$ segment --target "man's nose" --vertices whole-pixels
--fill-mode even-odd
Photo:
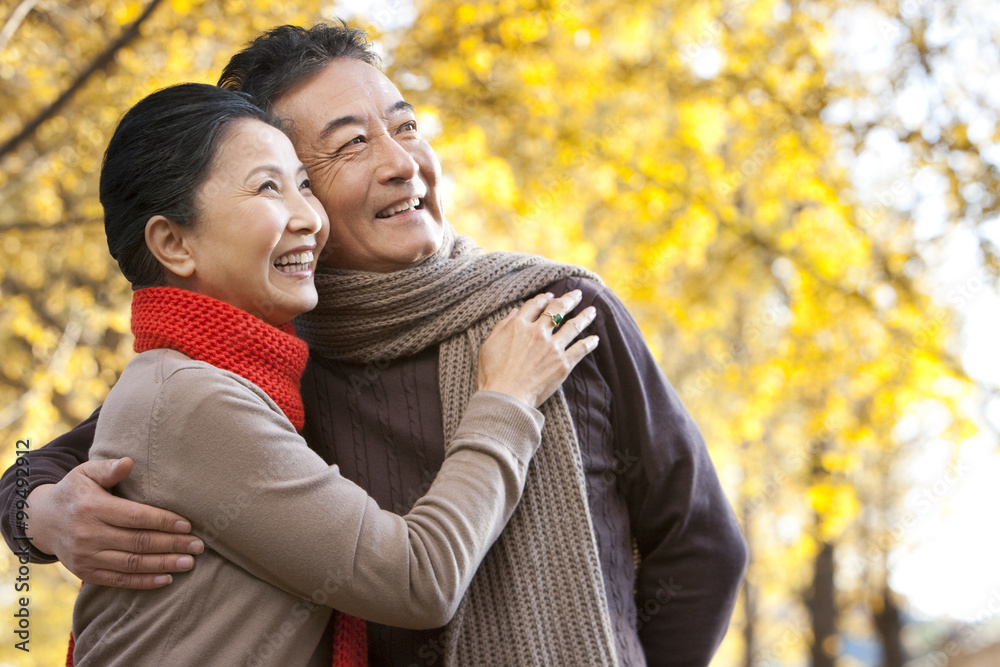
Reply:
[[[383,137],[379,144],[380,157],[377,176],[379,181],[385,183],[395,180],[406,182],[416,178],[419,172],[419,165],[405,147],[391,137]]]

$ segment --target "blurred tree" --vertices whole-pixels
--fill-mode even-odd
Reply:
[[[839,162],[849,166],[854,174],[851,198],[864,207],[860,220],[873,234],[914,257],[902,268],[905,275],[923,274],[922,286],[967,322],[973,316],[972,305],[988,290],[996,291],[1000,265],[1000,201],[997,196],[1000,173],[1000,132],[996,123],[1000,103],[1000,47],[996,39],[1000,18],[994,3],[976,0],[950,4],[902,0],[885,2],[831,2],[829,19],[842,38],[833,45],[827,79],[832,94],[823,118],[837,137]],[[900,545],[904,530],[931,506],[946,502],[940,493],[917,492],[899,477],[911,452],[923,443],[939,441],[935,426],[921,425],[918,433],[895,438],[898,447],[869,460],[867,468],[873,472],[863,490],[867,510],[862,520],[866,534],[858,561],[868,594],[873,623],[882,645],[884,667],[902,666],[907,656],[901,640],[901,615],[898,598],[888,584],[890,554]],[[1000,389],[973,365],[968,372],[978,379],[984,416],[990,403],[1000,401]],[[933,484],[953,490],[962,473],[954,460]],[[964,267],[950,274],[942,269],[958,255]],[[933,415],[936,407],[929,402],[922,414]],[[926,277],[941,274],[937,285]]]
[[[874,176],[877,188],[858,187],[867,204],[887,220],[884,227],[905,230],[906,244],[924,251],[944,240],[956,225],[971,228],[976,239],[982,264],[995,279],[1000,273],[997,215],[1000,210],[1000,130],[997,123],[1000,106],[1000,46],[996,38],[1000,17],[993,2],[975,0],[956,3],[935,3],[911,0],[889,0],[878,2],[831,2],[831,21],[841,26],[845,39],[833,48],[837,63],[830,70],[830,84],[838,94],[826,117],[831,126],[842,128],[847,151],[862,160],[862,174]],[[960,308],[969,296],[949,294],[949,303]],[[904,158],[897,168],[893,153]],[[880,157],[886,165],[878,169]]]
[[[745,524],[753,552],[748,598],[719,656],[719,664],[766,664],[781,658],[796,661],[821,648],[834,659],[838,646],[829,624],[811,634],[809,612],[833,620],[856,599],[886,620],[872,623],[891,636],[887,557],[906,484],[896,473],[902,454],[894,430],[902,417],[935,402],[956,416],[934,438],[960,440],[971,428],[957,408],[969,385],[947,345],[953,315],[929,297],[922,246],[894,181],[863,198],[839,155],[859,153],[893,118],[854,114],[874,95],[869,81],[837,67],[842,54],[828,24],[843,11],[877,10],[909,65],[884,73],[900,89],[921,70],[944,75],[947,46],[928,35],[930,7],[908,10],[872,0],[785,3],[773,0],[533,0],[393,2],[375,10],[372,27],[386,49],[388,74],[419,107],[422,131],[430,136],[452,181],[450,220],[485,246],[536,252],[595,268],[628,303],[667,373],[701,426]],[[12,453],[15,439],[29,437],[35,448],[83,418],[101,401],[130,357],[127,287],[107,254],[96,192],[101,153],[120,114],[148,91],[185,80],[213,82],[230,54],[264,28],[285,22],[308,24],[337,10],[319,1],[209,0],[23,0],[0,14],[0,351],[0,426]],[[974,224],[996,209],[996,169],[983,157],[989,133],[964,112],[940,121],[937,134],[907,116],[894,131],[948,181],[949,200]],[[33,653],[11,657],[9,645],[0,646],[0,660],[48,666],[60,658],[76,585],[61,569],[37,567]],[[839,586],[804,604],[821,579]],[[995,254],[984,235],[983,252],[996,268]],[[999,104],[975,98],[986,111]],[[842,133],[830,124],[844,117]]]

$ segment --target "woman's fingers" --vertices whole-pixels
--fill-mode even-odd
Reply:
[[[560,327],[553,333],[553,341],[564,348],[568,347],[594,320],[596,316],[596,310],[593,306],[589,306],[582,311],[576,316],[562,323]]]
[[[596,335],[592,335],[576,342],[566,350],[566,356],[568,361],[575,367],[584,357],[595,349],[599,343],[599,337]]]
[[[527,312],[522,308],[522,317],[530,317],[532,312],[544,304],[540,314],[536,318],[540,326],[551,329],[553,342],[565,350],[593,322],[596,316],[596,310],[592,305],[586,308],[571,319],[566,319],[567,315],[579,304],[582,298],[582,291],[574,290],[560,297],[546,301],[542,299],[534,303],[532,309]],[[583,352],[580,356],[573,361],[574,365],[587,352]],[[577,348],[576,352],[581,352],[584,348]]]
[[[574,290],[558,298],[545,300],[538,297],[529,300],[521,310],[521,316],[530,321],[535,321],[544,326],[554,329],[563,322],[564,318],[579,304],[582,298],[582,291]],[[540,297],[552,296],[549,294],[545,294]]]
[[[578,289],[557,298],[548,293],[539,295],[529,300],[498,323],[480,349],[478,372],[478,386],[482,389],[501,391],[515,396],[536,407],[556,390],[579,361],[597,346],[597,336],[591,336],[575,343],[574,339],[595,319],[596,311],[590,306],[569,320],[563,320],[582,301],[582,294]]]
[[[573,290],[555,299],[551,293],[540,294],[526,302],[517,313],[517,317],[529,322],[534,322],[552,334],[553,341],[565,349],[592,323],[596,316],[596,310],[589,306],[576,316],[567,320],[567,316],[582,301],[582,291]],[[500,324],[508,322],[511,318],[509,313]]]
[[[555,298],[552,293],[542,293],[526,301],[524,305],[517,309],[517,317],[521,318],[528,322],[533,322],[537,320],[541,314]]]

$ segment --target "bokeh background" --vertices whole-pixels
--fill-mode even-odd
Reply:
[[[155,88],[190,80],[214,83],[228,57],[263,28],[340,16],[370,30],[386,60],[386,72],[417,107],[419,123],[443,160],[450,222],[486,247],[539,253],[598,270],[632,310],[666,373],[699,423],[751,546],[752,561],[732,624],[713,666],[963,667],[1000,664],[1000,532],[996,529],[1000,366],[998,171],[1000,164],[1000,14],[994,0],[398,0],[340,3],[311,0],[2,0],[0,15],[0,452],[11,466],[18,438],[37,448],[91,413],[132,355],[128,319],[129,289],[107,252],[96,188],[101,156],[119,116]],[[59,565],[31,567],[31,652],[13,648],[16,562],[4,555],[0,567],[0,664],[54,666],[63,658],[77,580]],[[643,613],[671,613],[655,600],[640,602]]]

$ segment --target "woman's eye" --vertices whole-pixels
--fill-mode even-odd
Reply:
[[[311,183],[309,179],[305,179],[299,186],[300,190],[311,190]]]
[[[272,180],[268,180],[263,183],[258,189],[258,193],[261,193],[267,190],[278,191],[278,187],[276,183]]]
[[[415,120],[411,120],[403,124],[400,128],[402,130],[412,131],[416,131],[417,125]]]

